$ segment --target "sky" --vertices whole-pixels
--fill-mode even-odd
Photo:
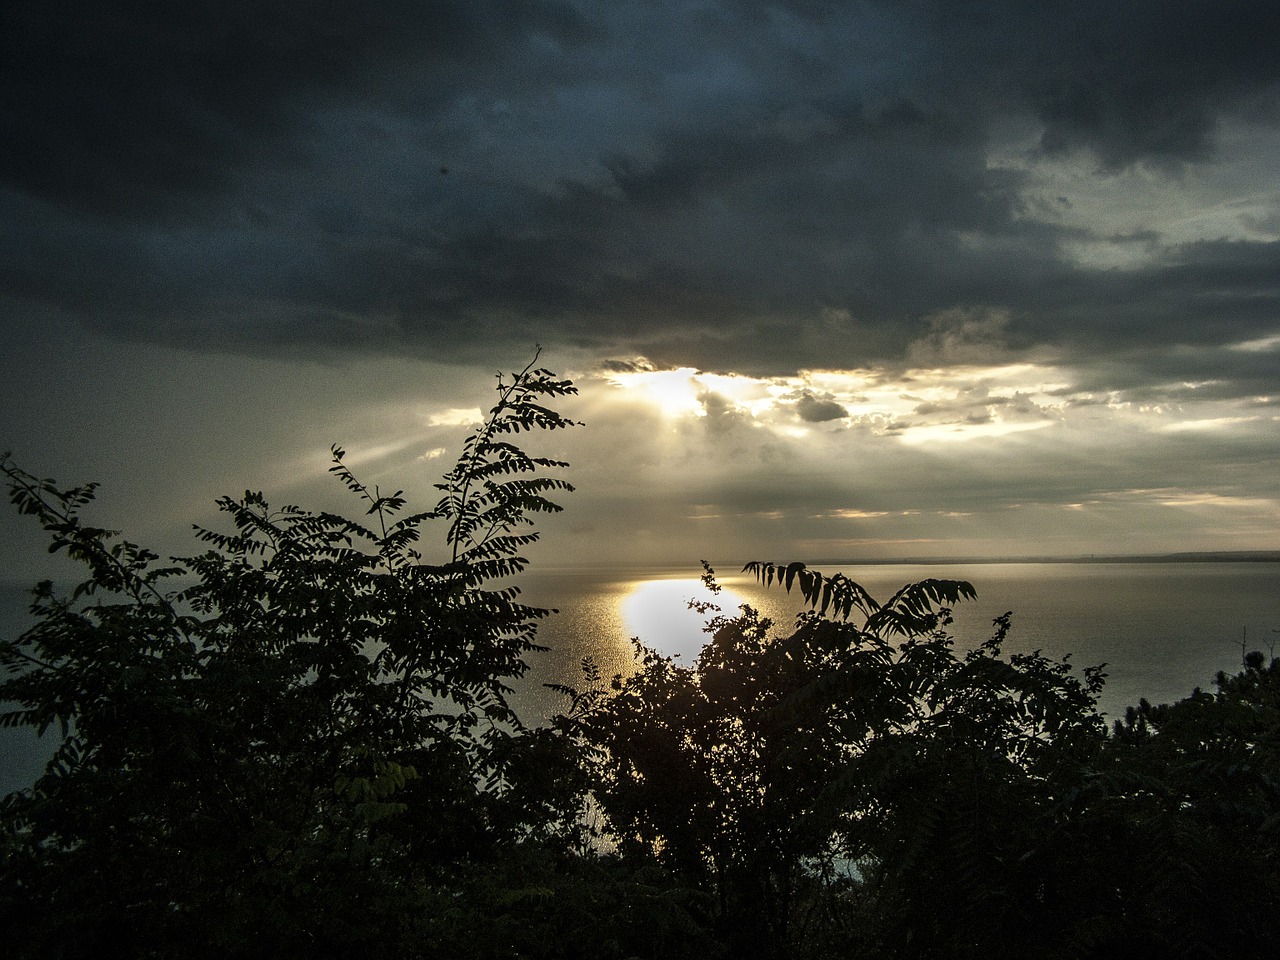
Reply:
[[[195,553],[190,524],[214,522],[213,499],[252,487],[279,504],[350,508],[327,471],[329,444],[342,443],[358,476],[430,506],[435,482],[491,400],[495,372],[522,368],[540,343],[542,363],[580,386],[563,411],[585,425],[528,444],[571,462],[566,512],[545,522],[540,563],[614,563],[1095,554],[1280,548],[1280,7],[1273,0],[788,2],[639,0],[629,3],[462,0],[149,2],[17,0],[0,7],[0,447],[32,473],[103,484],[94,518],[164,552]],[[0,516],[0,571],[19,579],[46,566],[30,523]]]

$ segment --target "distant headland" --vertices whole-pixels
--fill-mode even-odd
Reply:
[[[813,561],[813,566],[925,565],[1068,563],[1194,563],[1217,562],[1280,562],[1280,550],[1259,551],[1194,551],[1158,554],[1133,554],[1039,555],[1002,557],[980,556],[822,559]]]

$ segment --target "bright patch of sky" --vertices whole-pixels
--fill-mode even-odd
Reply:
[[[1100,392],[1082,385],[1090,371],[1054,362],[1013,361],[948,366],[814,370],[776,377],[701,372],[689,366],[662,371],[642,359],[582,377],[581,413],[609,442],[581,448],[589,474],[626,477],[611,488],[615,498],[650,497],[654,509],[677,509],[687,525],[680,536],[753,556],[753,543],[791,544],[789,556],[1030,555],[1202,549],[1207,530],[1239,549],[1264,549],[1280,516],[1280,498],[1240,491],[1258,487],[1258,478],[1242,470],[1228,476],[1185,446],[1182,438],[1209,438],[1217,457],[1257,449],[1274,434],[1274,419],[1247,408],[1259,399],[1218,396],[1212,380],[1173,382],[1158,390]]]
[[[878,436],[891,436],[904,443],[974,439],[1042,428],[1060,419],[1073,396],[1061,369],[1029,363],[893,371],[882,368],[845,371],[831,370],[804,371],[791,377],[752,377],[747,375],[706,373],[687,367],[670,370],[647,369],[606,373],[603,381],[620,392],[625,403],[639,398],[670,418],[732,415],[774,433],[802,437],[815,430],[835,431],[863,428]]]

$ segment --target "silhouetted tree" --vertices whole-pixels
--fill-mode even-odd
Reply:
[[[440,500],[432,511],[404,515],[404,498],[364,486],[334,447],[332,471],[365,508],[364,521],[289,506],[274,510],[257,492],[218,501],[230,529],[197,531],[208,552],[161,565],[155,553],[83,521],[94,486],[63,490],[2,460],[13,504],[48,531],[51,547],[87,567],[87,579],[67,592],[43,582],[33,592],[34,627],[0,645],[0,699],[16,705],[2,720],[56,736],[57,747],[43,777],[3,801],[0,895],[10,956],[197,955],[417,952],[448,910],[461,872],[492,857],[496,844],[572,834],[574,819],[531,774],[555,754],[545,732],[527,731],[507,703],[508,681],[523,674],[543,610],[519,603],[517,587],[489,585],[523,570],[533,515],[560,509],[549,497],[573,488],[546,472],[566,464],[525,453],[513,440],[524,431],[561,429],[572,424],[544,403],[576,391],[532,363],[498,385],[498,401],[439,486]],[[443,527],[444,561],[426,562],[414,545],[435,524]]]
[[[1098,873],[1108,875],[1109,885],[1093,889],[1114,891],[1118,904],[1103,903],[1096,913],[1105,917],[1124,916],[1126,924],[1111,936],[1122,947],[1141,945],[1134,955],[1267,956],[1280,938],[1280,662],[1255,652],[1246,656],[1244,669],[1236,675],[1218,674],[1216,694],[1198,690],[1173,704],[1152,705],[1144,699],[1115,724],[1107,755],[1109,763],[1095,784],[1086,820],[1109,855]]]
[[[1003,657],[1000,649],[1009,621],[1000,619],[996,635],[979,649],[959,657],[947,632],[949,605],[975,594],[967,582],[930,580],[908,585],[883,604],[843,576],[826,577],[801,565],[749,564],[762,581],[798,586],[811,607],[787,636],[770,636],[771,623],[750,608],[710,621],[711,638],[690,667],[641,647],[638,673],[613,679],[613,691],[578,691],[571,716],[600,759],[597,797],[623,855],[652,857],[682,883],[714,893],[721,935],[733,956],[821,955],[824,950],[898,956],[991,956],[1013,942],[1034,943],[1042,937],[1037,925],[1054,907],[1042,903],[1037,847],[1052,817],[1055,778],[1072,776],[1101,744],[1105,729],[1093,708],[1103,679],[1096,669],[1077,679],[1066,666],[1035,655]]]

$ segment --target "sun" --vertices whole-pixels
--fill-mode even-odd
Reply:
[[[678,656],[687,663],[695,659],[710,636],[704,630],[707,620],[714,612],[703,614],[689,608],[689,602],[714,603],[724,610],[732,611],[738,608],[744,601],[732,591],[722,588],[719,596],[713,595],[699,578],[636,581],[619,604],[628,636],[635,636],[646,645],[668,656]]]
[[[614,372],[605,377],[608,383],[622,390],[626,396],[642,400],[656,408],[668,419],[708,416],[708,401],[714,397],[719,406],[753,418],[767,411],[777,402],[777,395],[786,389],[776,381],[732,373],[709,373],[693,367],[680,367],[666,370],[648,369]]]
[[[667,370],[657,370],[617,373],[610,375],[609,382],[624,389],[629,395],[638,396],[656,407],[668,418],[705,415],[705,410],[701,398],[704,389],[698,382],[698,371],[690,366]]]

